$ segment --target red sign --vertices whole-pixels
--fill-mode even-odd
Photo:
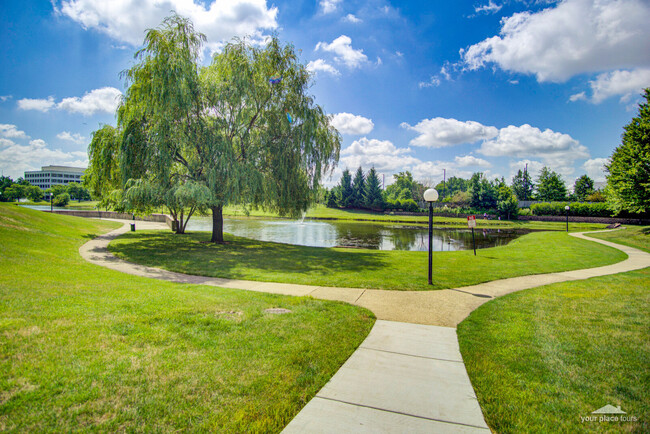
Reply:
[[[467,217],[468,225],[469,228],[475,228],[476,226],[476,216],[474,215],[472,215]]]

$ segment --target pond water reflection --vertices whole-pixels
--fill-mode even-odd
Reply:
[[[324,221],[302,221],[248,218],[225,218],[224,223],[224,231],[235,235],[259,240],[317,247],[338,247],[389,250],[401,250],[428,251],[428,230],[426,226],[413,226],[377,224],[358,222]],[[470,229],[446,229],[434,228],[432,247],[434,251],[451,251],[472,249],[472,238]],[[490,230],[477,229],[475,233],[477,249],[502,245],[530,231],[510,229],[506,230],[488,229]],[[187,231],[211,231],[212,226],[211,218],[195,217],[190,220]]]

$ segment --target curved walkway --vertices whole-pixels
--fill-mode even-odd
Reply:
[[[392,291],[352,288],[342,288],[237,280],[188,275],[132,263],[116,258],[107,249],[109,242],[129,230],[130,226],[126,224],[120,228],[86,243],[80,249],[81,256],[89,262],[129,274],[183,283],[212,285],[222,287],[343,301],[365,307],[374,312],[378,320],[366,339],[326,385],[303,409],[285,429],[286,433],[301,432],[489,432],[465,369],[459,349],[455,327],[475,309],[491,299],[512,292],[558,282],[578,280],[641,269],[650,266],[650,254],[633,248],[574,233],[570,235],[614,247],[628,254],[628,259],[615,264],[595,268],[504,279],[461,288],[431,291]],[[140,229],[167,229],[165,224],[138,221],[135,226]]]

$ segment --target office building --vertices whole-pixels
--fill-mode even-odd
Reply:
[[[81,183],[81,178],[86,169],[82,168],[61,166],[43,166],[40,171],[26,171],[25,174],[24,179],[31,184],[39,187],[45,191],[55,185],[60,184],[66,185],[72,182]]]

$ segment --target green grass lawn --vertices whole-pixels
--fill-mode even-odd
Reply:
[[[67,206],[63,207],[65,209],[92,210],[96,209],[98,201],[84,201],[80,202],[76,201],[70,201]],[[27,202],[12,203],[19,206],[24,205],[31,205],[46,206],[50,206],[50,202],[46,201],[33,202],[31,201],[25,201]],[[55,207],[55,209],[61,209],[61,207]]]
[[[417,216],[401,215],[393,215],[362,210],[354,210],[327,208],[323,205],[317,204],[309,209],[305,215],[305,219],[317,219],[390,223],[428,224],[428,215]],[[515,220],[511,221],[477,218],[477,228],[510,228],[551,230],[564,231],[566,227],[564,222],[519,221]],[[239,206],[224,207],[224,216],[239,217],[245,216],[267,218],[279,218],[276,213],[260,210],[249,210],[248,214]],[[433,216],[433,223],[438,227],[467,227],[467,219],[463,217],[445,217]],[[606,225],[589,223],[570,223],[570,231],[581,231],[599,229],[604,229]]]
[[[650,290],[650,268],[638,271],[546,286],[518,292],[491,301],[473,312],[458,328],[461,352],[488,424],[495,432],[583,432],[596,430],[603,432],[648,432],[650,428],[650,396],[647,391],[650,380]],[[592,235],[602,238],[650,251],[650,238],[647,227],[633,227],[628,229]],[[608,404],[618,406],[637,421],[613,422],[587,421],[592,412]]]
[[[480,307],[458,326],[458,333],[461,352],[487,422],[492,431],[502,433],[531,432],[650,432],[650,424],[650,316],[647,311],[650,304],[650,267],[640,271],[550,285],[514,293],[494,300]],[[621,407],[628,417],[636,417],[636,422],[605,422],[582,420],[607,404]]]
[[[471,251],[433,252],[434,286],[427,285],[427,252],[395,251],[308,247],[260,241],[226,235],[227,245],[206,244],[210,237],[210,233],[194,233],[180,236],[161,231],[142,232],[124,234],[110,244],[109,249],[119,257],[134,262],[190,274],[227,278],[330,286],[406,290],[424,290],[459,287],[503,278],[593,267],[618,262],[627,257],[621,251],[592,242],[574,238],[562,232],[535,232],[516,239],[505,246],[478,250],[476,258]]]
[[[650,253],[650,226],[631,226],[616,231],[600,233],[589,234],[589,236],[637,248]]]
[[[342,303],[200,286],[175,284],[127,275],[87,263],[79,257],[78,246],[118,224],[57,215],[0,204],[0,400],[0,431],[156,431],[279,432],[328,380],[363,340],[375,321],[370,311]],[[264,313],[265,308],[284,307],[292,311],[281,316]]]

